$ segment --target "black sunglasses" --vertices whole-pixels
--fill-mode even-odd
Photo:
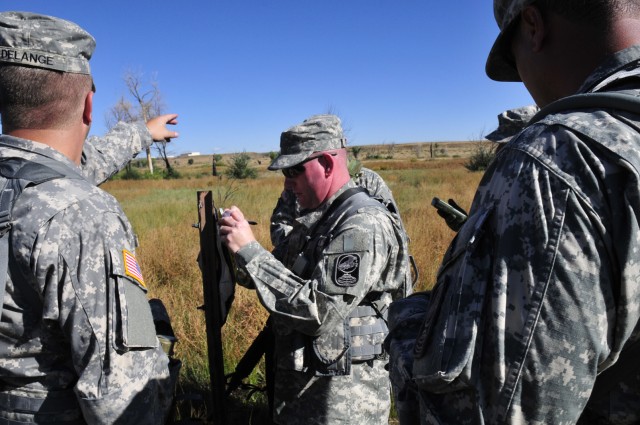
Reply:
[[[285,168],[281,170],[284,176],[288,178],[294,178],[298,176],[303,173],[304,173],[305,169],[304,164],[315,159],[322,157],[325,153],[324,152],[319,155],[311,156],[307,158],[303,161],[296,165],[291,167]],[[338,154],[334,152],[329,153],[329,155],[334,156]]]

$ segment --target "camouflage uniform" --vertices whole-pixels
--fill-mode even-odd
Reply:
[[[0,159],[21,158],[32,164],[47,164],[66,176],[26,187],[13,206],[8,276],[0,324],[0,424],[30,423],[99,424],[115,423],[156,424],[164,422],[172,400],[173,385],[169,375],[168,360],[158,342],[142,276],[135,259],[136,238],[124,213],[115,199],[95,186],[105,180],[152,141],[144,124],[127,125],[121,123],[103,139],[92,138],[85,143],[80,168],[64,155],[46,145],[5,135],[0,136]],[[90,36],[72,23],[38,15],[7,13],[0,14],[2,20],[20,22],[23,18],[34,19],[36,26],[31,35],[37,41],[40,29],[74,32],[77,43],[88,42]],[[88,72],[88,63],[71,61],[66,72]]]
[[[495,130],[485,136],[486,139],[502,145],[508,142],[511,138],[522,130],[528,124],[531,119],[540,109],[537,105],[529,105],[513,109],[507,110],[497,116],[499,124]]]
[[[546,424],[597,423],[631,424],[640,422],[640,374],[637,368],[622,377],[603,399],[589,399],[597,374],[614,364],[625,347],[640,338],[640,271],[637,258],[640,247],[640,186],[637,179],[640,172],[640,115],[595,107],[552,114],[525,129],[506,144],[483,177],[472,205],[469,218],[446,252],[422,327],[415,342],[413,382],[419,390],[421,423],[428,424],[534,423]],[[628,89],[636,96],[640,95],[640,46],[633,46],[610,57],[583,83],[580,93]]]
[[[275,387],[274,420],[281,424],[387,424],[390,406],[390,389],[385,357],[381,344],[386,334],[385,312],[393,297],[403,295],[408,273],[406,241],[397,217],[362,190],[333,206],[348,191],[353,192],[357,185],[351,180],[322,204],[296,219],[287,241],[287,250],[280,261],[256,242],[244,246],[236,254],[237,264],[251,279],[261,302],[270,313],[275,336]],[[380,350],[367,352],[373,346]]]

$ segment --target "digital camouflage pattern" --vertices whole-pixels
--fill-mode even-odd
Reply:
[[[640,263],[637,256],[640,249],[640,133],[640,116],[620,110],[614,112],[595,108],[554,114],[528,127],[505,145],[483,177],[471,207],[469,219],[460,230],[445,255],[422,327],[415,342],[412,381],[419,390],[421,424],[478,424],[482,423],[537,424],[586,424],[603,423],[628,424],[640,422],[640,369],[624,375],[604,398],[590,400],[597,374],[615,364],[622,350],[640,337]],[[579,93],[627,89],[640,96],[640,46],[634,46],[609,57],[584,83]]]
[[[413,293],[405,298],[394,302],[390,305],[388,317],[389,327],[389,333],[385,341],[385,348],[389,355],[389,370],[397,417],[401,424],[419,424],[418,398],[416,388],[412,381],[412,374],[414,358],[413,354],[416,337],[429,306],[430,295],[429,291]]]
[[[505,111],[498,115],[499,126],[495,130],[485,136],[486,139],[498,143],[506,143],[512,137],[521,131],[528,124],[531,119],[540,109],[535,105],[529,105]]]
[[[134,125],[121,123],[103,139],[90,138],[85,144],[80,168],[62,154],[42,144],[7,136],[0,136],[0,158],[19,157],[38,163],[48,158],[69,169],[69,174],[83,174],[73,179],[56,179],[25,189],[13,208],[14,225],[11,236],[10,274],[8,278],[0,330],[0,422],[11,420],[23,423],[41,422],[44,416],[55,423],[101,423],[162,424],[172,403],[173,384],[169,377],[168,359],[158,344],[144,286],[135,278],[136,272],[126,272],[123,249],[135,255],[136,241],[130,223],[114,197],[95,187],[153,141],[143,123]],[[29,401],[32,409],[11,411],[6,404],[10,396]],[[40,412],[31,415],[28,410]]]
[[[340,118],[334,115],[321,114],[312,116],[307,119],[300,124],[292,127],[281,133],[280,144],[280,153],[267,168],[270,170],[277,170],[294,166],[302,162],[315,152],[326,151],[345,148],[347,142],[342,129]]]
[[[255,241],[245,246],[236,253],[237,263],[249,276],[261,302],[270,313],[276,340],[275,362],[277,366],[275,381],[275,421],[281,424],[387,424],[390,405],[389,373],[385,370],[386,360],[351,362],[350,341],[357,346],[358,338],[350,339],[345,322],[358,305],[366,305],[365,298],[379,303],[378,308],[385,310],[393,297],[405,295],[401,288],[408,280],[408,266],[406,244],[397,221],[382,204],[362,192],[352,196],[346,202],[358,206],[356,214],[336,210],[325,220],[320,221],[336,198],[349,189],[357,187],[351,180],[318,209],[297,218],[287,240],[288,249],[280,262]],[[308,261],[301,261],[300,252]],[[368,319],[360,318],[361,325]]]
[[[71,73],[90,74],[89,60],[92,55],[96,45],[94,38],[84,30],[74,23],[59,18],[26,12],[9,11],[0,13],[0,62],[11,63],[23,66],[28,66]]]

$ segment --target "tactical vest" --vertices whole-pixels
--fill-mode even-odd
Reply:
[[[33,186],[52,180],[60,178],[80,179],[82,177],[53,160],[46,158],[39,158],[38,162],[31,161],[20,158],[0,159],[0,320],[2,315],[8,272],[8,264],[11,253],[10,244],[12,221],[11,212],[16,201],[26,187]],[[54,394],[48,394],[41,398],[18,395],[6,388],[0,379],[0,410],[32,414],[53,415],[63,412],[73,412],[71,420],[55,423],[63,423],[68,425],[85,424],[77,400],[72,390],[64,391],[58,391]],[[23,422],[6,419],[0,419],[1,423],[9,425],[23,424]]]
[[[403,297],[407,286],[411,286],[410,277],[407,268],[393,267],[398,272],[384,283],[384,291],[370,293],[349,315],[344,321],[341,329],[315,337],[299,334],[303,340],[305,369],[310,369],[318,376],[348,375],[352,364],[387,357],[382,344],[388,332],[387,321],[387,311],[395,293],[401,293]],[[407,239],[397,214],[388,210],[384,204],[369,196],[365,189],[358,186],[345,191],[333,202],[329,209],[310,231],[306,242],[291,269],[297,275],[304,279],[309,279],[318,258],[322,257],[322,251],[332,240],[334,231],[340,224],[363,208],[374,208],[385,211],[391,216],[396,239],[400,245],[401,261],[409,261],[402,256],[407,254]]]

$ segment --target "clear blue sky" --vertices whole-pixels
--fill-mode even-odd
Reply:
[[[265,152],[278,150],[280,132],[313,114],[331,111],[342,117],[351,145],[406,143],[420,141],[463,141],[476,139],[497,127],[497,113],[533,102],[521,83],[494,83],[484,74],[485,59],[498,31],[490,1],[372,0],[192,0],[172,1],[122,0],[96,1],[60,0],[2,0],[3,10],[25,10],[58,16],[78,23],[95,37],[98,43],[91,64],[97,89],[92,135],[106,132],[104,114],[126,92],[122,78],[127,69],[141,72],[146,76],[155,75],[169,112],[178,112],[180,137],[171,147],[172,154],[194,151],[204,153]]]

